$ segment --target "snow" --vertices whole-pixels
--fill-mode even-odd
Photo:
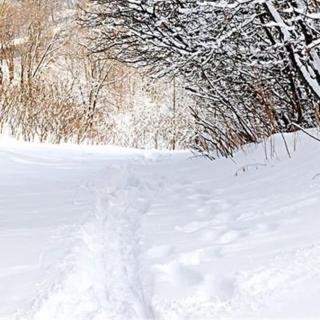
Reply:
[[[319,63],[320,59],[317,51],[311,49],[310,53],[312,57],[310,65],[304,65],[301,57],[298,53],[294,53],[294,59],[304,79],[308,84],[318,98],[320,98],[320,86],[317,78],[315,74],[315,70],[318,74],[320,71],[320,65]],[[266,1],[266,5],[268,9],[274,20],[275,25],[277,25],[280,29],[283,37],[284,43],[289,43],[292,38],[290,34],[290,29],[288,25],[286,25],[281,16],[278,12],[274,6],[271,1]],[[291,28],[293,31],[294,29],[292,26]]]
[[[266,143],[247,147],[236,155],[234,160],[221,159],[213,162],[193,156],[187,152],[171,152],[140,151],[111,147],[57,146],[21,143],[3,137],[0,141],[0,320],[18,320],[194,319],[319,319],[320,277],[320,222],[318,218],[320,199],[320,144],[302,133],[298,135],[285,135],[291,155],[290,160],[281,136],[275,136]]]

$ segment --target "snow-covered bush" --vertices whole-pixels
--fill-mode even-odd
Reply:
[[[107,56],[119,61],[148,69],[154,77],[177,76],[183,78],[187,89],[197,97],[198,107],[193,112],[199,128],[194,147],[211,158],[217,153],[226,156],[231,155],[236,148],[245,143],[257,141],[276,132],[296,130],[292,123],[298,123],[305,127],[314,126],[318,120],[320,92],[320,68],[319,47],[320,43],[319,2],[304,0],[290,0],[262,1],[258,0],[240,1],[232,0],[228,1],[172,0],[168,1],[140,0],[92,0],[83,20],[84,26],[92,29],[95,34],[95,41],[90,48],[95,52],[104,52]]]
[[[56,143],[63,141],[94,143],[111,143],[129,147],[149,148],[166,148],[173,149],[186,147],[191,134],[192,121],[188,111],[192,102],[181,85],[173,83],[170,79],[150,82],[146,76],[134,69],[110,59],[105,59],[97,54],[89,54],[84,45],[86,36],[91,35],[78,28],[75,18],[76,11],[73,2],[29,0],[25,2],[16,1],[0,3],[0,131],[6,130],[16,137],[27,140],[49,141]]]
[[[0,107],[1,118],[0,119],[1,130],[9,133],[15,137],[28,141],[38,141],[43,142],[48,141],[53,143],[57,143],[70,141],[78,143],[85,141],[91,141],[98,142],[103,139],[103,135],[98,128],[104,120],[104,115],[96,112],[90,124],[87,119],[87,110],[70,98],[62,87],[44,86],[41,84],[34,84],[32,91],[28,90],[23,90],[18,86],[12,86],[5,91],[1,90]]]

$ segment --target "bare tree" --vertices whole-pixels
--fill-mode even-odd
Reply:
[[[82,20],[83,25],[94,30],[95,38],[91,50],[97,53],[104,53],[106,57],[139,67],[148,68],[153,77],[170,76],[184,78],[185,86],[197,98],[199,108],[193,108],[193,114],[198,125],[198,131],[195,141],[195,148],[211,158],[216,153],[227,156],[244,143],[255,142],[276,132],[296,130],[292,123],[298,123],[305,128],[316,125],[319,108],[319,47],[320,43],[319,4],[307,0],[245,1],[223,1],[173,0],[167,1],[137,0],[91,0]]]

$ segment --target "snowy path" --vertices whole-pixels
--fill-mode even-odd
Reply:
[[[319,162],[320,146],[306,138],[290,160],[279,143],[278,156],[266,161],[263,147],[237,155],[235,163],[224,159],[211,163],[202,159],[191,159],[188,153],[148,153],[108,148],[87,148],[40,146],[0,141],[0,295],[0,320],[93,320],[242,319],[318,319],[320,315],[318,304],[320,296],[320,223],[319,215],[320,193]]]
[[[59,288],[50,293],[48,298],[32,316],[32,319],[96,319],[152,319],[150,303],[146,298],[143,290],[139,262],[139,223],[142,215],[145,211],[149,199],[139,198],[142,184],[137,177],[132,174],[126,165],[119,167],[112,166],[103,172],[103,177],[107,177],[107,184],[104,178],[99,181],[93,181],[88,188],[88,193],[94,193],[94,206],[92,214],[80,228],[77,235],[78,243],[73,249],[71,256],[71,266]]]

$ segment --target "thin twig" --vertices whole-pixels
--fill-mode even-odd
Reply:
[[[320,139],[316,137],[308,132],[303,128],[299,125],[295,123],[292,123],[290,124],[297,128],[310,137],[315,140],[319,142],[320,142]]]

